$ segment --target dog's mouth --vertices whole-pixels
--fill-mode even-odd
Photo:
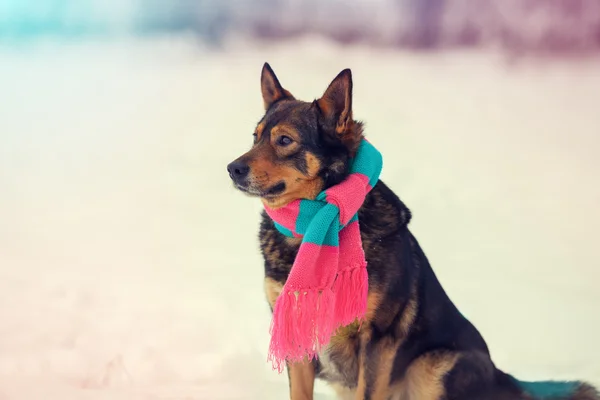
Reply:
[[[267,199],[276,197],[280,195],[285,192],[286,186],[285,182],[280,182],[276,184],[265,190],[260,190],[256,188],[249,184],[243,184],[235,183],[235,187],[239,190],[250,196],[255,197],[259,197]]]

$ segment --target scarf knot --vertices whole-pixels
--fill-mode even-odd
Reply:
[[[368,279],[365,256],[360,235],[358,212],[368,193],[377,183],[382,167],[382,155],[367,140],[363,139],[354,158],[351,162],[350,175],[342,182],[322,192],[313,200],[296,200],[281,208],[271,209],[265,206],[266,212],[273,220],[276,227],[282,234],[292,237],[302,237],[302,242],[287,280],[273,310],[269,356],[275,368],[282,372],[286,361],[300,361],[307,357],[312,360],[327,343],[339,327],[344,326],[364,317],[367,307]]]

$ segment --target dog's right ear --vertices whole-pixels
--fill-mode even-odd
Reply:
[[[294,99],[290,92],[284,89],[279,82],[279,81],[269,64],[265,63],[263,66],[261,74],[261,89],[265,110],[267,110],[276,102],[282,99]]]
[[[325,119],[335,127],[337,133],[343,136],[352,124],[352,75],[350,69],[345,69],[339,73],[336,77],[330,84],[321,98],[317,100],[318,106]]]

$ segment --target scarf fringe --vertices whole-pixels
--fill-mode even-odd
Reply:
[[[334,312],[335,300],[333,291],[329,288],[321,289],[297,290],[284,288],[277,300],[273,312],[273,316],[270,333],[271,337],[268,360],[273,363],[273,368],[282,373],[287,361],[301,361],[307,358],[311,360],[316,357],[322,347],[326,346],[337,327],[335,323]]]
[[[337,295],[335,305],[335,319],[339,322],[339,326],[346,326],[358,320],[362,320],[366,314],[367,308],[368,284],[368,274],[366,266],[366,261],[360,265],[346,269],[338,273],[334,286],[334,291]]]

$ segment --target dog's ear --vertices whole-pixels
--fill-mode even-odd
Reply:
[[[343,69],[330,84],[321,98],[317,100],[318,107],[328,123],[334,126],[337,133],[341,135],[346,133],[351,127],[353,121],[352,116],[352,77],[350,69]]]
[[[261,74],[261,89],[265,110],[267,110],[276,102],[285,98],[294,99],[290,92],[284,89],[281,85],[278,79],[269,64],[265,63],[263,66]]]

